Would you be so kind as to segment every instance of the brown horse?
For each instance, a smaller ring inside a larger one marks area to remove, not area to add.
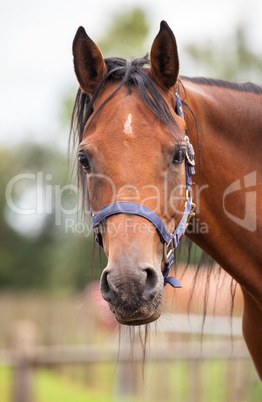
[[[120,205],[117,210],[102,214],[101,219],[94,224],[98,241],[103,246],[109,262],[101,277],[101,292],[119,322],[128,325],[141,325],[155,320],[160,316],[164,283],[162,272],[168,249],[155,215],[171,235],[184,218],[183,229],[177,240],[181,238],[189,220],[186,235],[207,253],[240,284],[244,295],[243,334],[259,374],[262,379],[262,270],[261,266],[262,212],[261,166],[262,148],[262,88],[252,84],[237,84],[211,79],[179,77],[179,61],[175,37],[167,24],[162,22],[158,34],[152,44],[150,58],[127,60],[116,58],[103,59],[101,52],[82,27],[78,29],[73,45],[74,67],[80,85],[73,113],[73,130],[78,144],[79,176],[83,189],[83,195],[94,217],[110,205]],[[187,164],[194,161],[188,155],[190,143],[185,134],[185,129],[195,150],[196,173],[193,177],[192,197],[196,207],[196,215],[192,219],[192,203],[188,214],[184,220],[185,204],[188,200]],[[146,214],[138,210],[138,206],[145,207]],[[182,100],[183,116],[179,96]]]

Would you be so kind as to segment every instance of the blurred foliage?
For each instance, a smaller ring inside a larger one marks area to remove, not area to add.
[[[197,71],[201,65],[201,70],[206,69],[206,74],[216,78],[239,82],[250,80],[254,82],[261,83],[262,81],[262,56],[257,54],[251,50],[248,41],[248,32],[244,26],[238,26],[237,30],[232,38],[228,38],[218,43],[216,43],[209,41],[205,43],[192,44],[188,45],[185,49]]]
[[[120,56],[122,57],[129,58],[134,56],[134,51],[138,56],[145,55],[142,53],[146,53],[144,46],[149,30],[149,24],[144,11],[140,9],[135,9],[115,16],[113,23],[108,28],[106,33],[97,43],[102,52],[104,57]]]
[[[1,192],[0,199],[0,288],[31,288],[57,290],[70,290],[83,288],[91,277],[91,258],[93,246],[93,235],[88,237],[82,242],[81,237],[77,235],[77,218],[75,214],[71,215],[62,214],[61,224],[56,215],[61,213],[59,208],[60,198],[60,191],[65,188],[61,195],[61,202],[64,209],[69,211],[75,206],[76,196],[66,188],[67,176],[67,157],[53,149],[33,144],[24,143],[19,146],[20,150],[12,149],[0,151],[1,168],[0,183],[2,189],[6,189],[11,180],[21,174],[32,174],[35,179],[23,179],[23,175],[12,187],[11,198],[12,205],[6,205],[5,192]],[[26,211],[36,205],[37,190],[43,196],[43,205],[37,213],[26,215]],[[94,279],[100,274],[100,263],[97,255],[94,262]],[[47,212],[45,202],[48,192],[51,192],[52,202],[51,211]],[[66,219],[70,219],[73,224],[66,230]],[[41,182],[37,182],[38,173],[43,174]],[[19,208],[21,213],[13,210],[12,204]]]

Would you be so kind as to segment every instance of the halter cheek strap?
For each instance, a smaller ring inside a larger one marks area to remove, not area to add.
[[[110,216],[117,214],[127,214],[140,216],[146,219],[154,225],[162,243],[163,243],[163,258],[164,264],[162,272],[164,279],[164,285],[168,283],[175,288],[182,287],[181,283],[174,277],[168,275],[171,267],[174,261],[174,251],[177,247],[181,239],[184,234],[190,219],[194,214],[195,205],[192,201],[191,187],[192,183],[191,175],[195,174],[194,165],[194,151],[186,132],[184,137],[187,147],[185,163],[186,177],[186,194],[184,210],[180,221],[176,227],[173,233],[170,233],[161,219],[155,212],[143,205],[138,203],[119,201],[111,203],[103,207],[95,214],[91,211],[92,224],[96,234],[96,239],[99,245],[103,248],[102,237],[99,230],[99,226],[103,220]],[[176,98],[177,112],[180,117],[184,117],[183,114],[182,104],[178,93],[176,93]]]

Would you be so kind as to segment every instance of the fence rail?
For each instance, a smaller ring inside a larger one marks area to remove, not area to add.
[[[217,316],[211,315],[206,315],[203,323],[203,316],[192,314],[167,314],[162,316],[158,319],[159,325],[164,332],[171,333],[209,335],[221,336],[238,337],[242,337],[242,317]]]
[[[33,323],[29,322],[20,322],[14,328],[14,332],[12,336],[12,349],[0,351],[0,364],[11,367],[13,370],[14,376],[12,396],[12,402],[34,402],[34,379],[36,368],[49,367],[70,364],[88,364],[111,363],[117,361],[125,366],[130,360],[130,346],[123,344],[119,346],[118,342],[105,345],[90,344],[86,345],[44,346],[37,345],[37,330]],[[197,363],[201,361],[216,359],[227,359],[234,360],[238,359],[250,361],[250,356],[242,339],[235,338],[234,341],[231,336],[220,336],[219,340],[216,339],[210,340],[205,339],[202,345],[198,342],[194,341],[187,342],[181,341],[157,343],[157,348],[149,349],[148,357],[150,361],[166,362],[171,361],[186,360],[191,364]],[[132,348],[132,355],[131,360],[134,362],[142,362],[144,359],[143,351],[140,344],[136,341]],[[169,331],[169,325],[172,321],[172,317],[169,317],[168,323],[161,322],[161,332]],[[208,333],[212,332],[214,336],[219,331],[217,326],[214,331],[214,326],[209,326]],[[191,328],[194,320],[194,332],[200,326],[196,324],[197,319],[191,317]],[[180,326],[180,332],[185,332],[186,328]],[[174,319],[178,325],[180,319],[176,316]],[[232,331],[228,331],[227,335],[232,335]],[[219,324],[223,326],[221,319]]]
[[[130,347],[126,346],[122,346],[119,352],[117,346],[107,345],[88,345],[47,346],[38,346],[29,352],[21,353],[21,351],[9,350],[0,351],[0,364],[6,366],[14,367],[23,364],[31,365],[40,367],[42,366],[64,364],[105,363],[116,361],[116,358],[120,362],[130,362]],[[199,360],[222,359],[250,359],[250,356],[243,342],[233,342],[227,341],[216,345],[214,341],[204,346],[201,351],[198,341],[197,343],[190,342],[190,348],[187,342],[178,342],[170,344],[165,343],[157,345],[157,349],[149,352],[148,357],[151,361],[190,360],[189,361]],[[133,344],[132,361],[139,362],[143,360],[143,353],[141,350],[141,344]]]

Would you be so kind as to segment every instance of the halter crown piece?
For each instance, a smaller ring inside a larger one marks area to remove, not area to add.
[[[155,227],[162,243],[163,243],[163,257],[164,265],[162,271],[165,286],[168,282],[173,288],[178,288],[182,287],[181,283],[175,277],[169,276],[169,272],[174,260],[174,252],[184,234],[190,220],[194,213],[195,205],[192,201],[192,192],[191,188],[192,182],[191,176],[195,173],[194,164],[195,166],[194,156],[195,156],[193,147],[185,130],[184,137],[187,147],[185,163],[186,181],[186,194],[184,210],[180,221],[176,227],[173,233],[170,233],[161,219],[155,212],[141,204],[133,202],[129,202],[119,201],[111,203],[103,207],[96,213],[91,212],[92,224],[95,231],[97,243],[103,248],[102,236],[99,230],[99,226],[102,221],[108,217],[117,214],[129,214],[141,216],[151,222]],[[182,103],[177,91],[175,95],[177,113],[180,117],[184,118]]]

